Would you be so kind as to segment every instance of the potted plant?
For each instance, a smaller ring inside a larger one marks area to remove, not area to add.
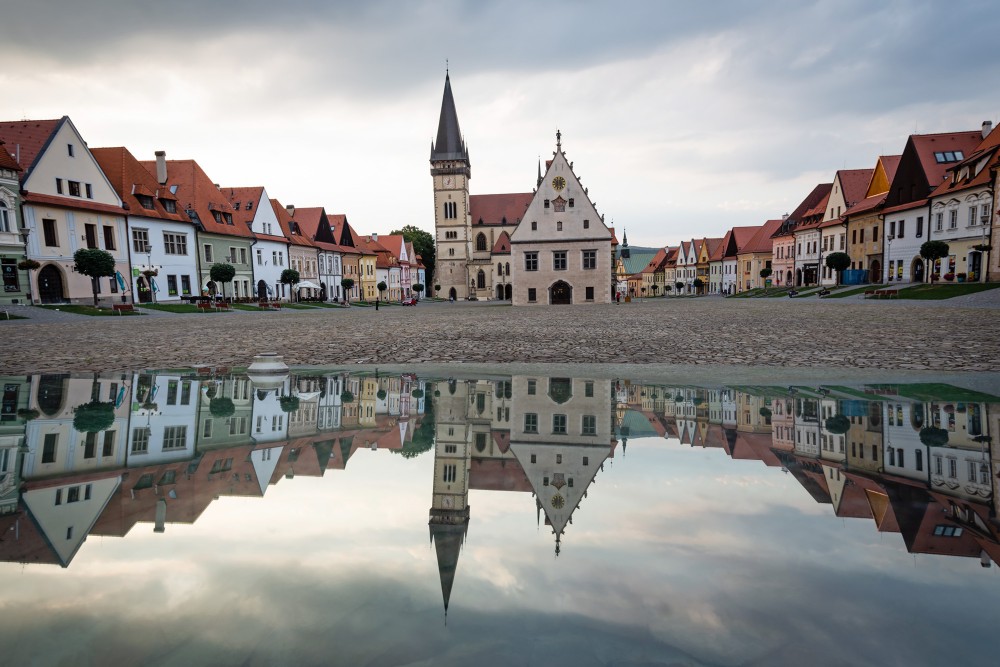
[[[959,283],[964,283],[966,280],[967,274],[963,272],[961,272],[956,274],[956,278]]]
[[[26,259],[18,262],[17,267],[22,270],[34,270],[40,268],[41,264],[37,261],[32,259]]]
[[[951,272],[948,272],[943,275],[944,280],[950,282],[954,280],[955,278],[955,274]]]

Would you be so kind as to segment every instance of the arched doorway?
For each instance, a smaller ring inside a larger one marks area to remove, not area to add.
[[[924,276],[924,263],[921,257],[917,257],[912,260],[910,270],[910,274],[912,282],[923,282]]]
[[[457,300],[457,294],[456,289],[453,287],[449,289],[449,298],[452,302],[453,301]]]
[[[504,292],[503,285],[497,285],[496,292],[496,296],[497,300],[503,300],[504,298]]]
[[[320,290],[320,300],[325,302],[327,299],[327,287],[325,282],[322,282]]]
[[[869,280],[871,282],[881,282],[883,279],[880,262],[876,259],[870,263]]]
[[[786,273],[786,285],[791,286],[793,283],[793,274],[791,270],[789,269]]]
[[[801,281],[803,280],[802,275],[802,270],[800,269],[796,269],[795,277],[796,280],[795,285],[798,286],[802,286],[803,282]]]
[[[40,270],[37,277],[39,290],[39,296],[41,303],[58,303],[64,301],[63,281],[61,272],[54,264],[49,264]]]
[[[152,292],[148,281],[146,277],[140,274],[136,279],[136,287],[138,294],[138,301],[141,303],[150,303],[152,300]]]
[[[37,404],[41,412],[48,417],[55,417],[63,408],[65,399],[66,387],[65,383],[67,375],[40,375],[37,391]]]
[[[257,284],[257,296],[258,300],[263,301],[267,300],[267,283],[263,280],[259,280]]]
[[[511,284],[507,284],[504,288],[504,297],[507,301],[512,299],[512,286]]]
[[[572,303],[572,287],[564,281],[557,281],[549,289],[551,305],[564,305]]]

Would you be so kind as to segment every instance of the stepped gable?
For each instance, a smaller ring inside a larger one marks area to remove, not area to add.
[[[176,201],[176,197],[167,186],[161,186],[156,180],[125,147],[91,148],[91,153],[127,209],[130,215],[189,223],[189,218],[178,205],[174,213],[167,212],[163,200],[171,200]],[[150,198],[153,208],[149,209],[142,205],[137,195],[143,195]]]
[[[510,193],[502,194],[469,195],[470,218],[473,226],[480,225],[517,225],[521,220],[533,197],[532,193]]]

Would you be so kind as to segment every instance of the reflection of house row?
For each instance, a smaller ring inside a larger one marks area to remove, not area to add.
[[[434,475],[429,527],[436,552],[446,614],[461,548],[468,530],[471,513],[469,490],[508,491],[533,494],[538,521],[551,529],[556,555],[560,554],[563,536],[605,461],[613,456],[617,442],[613,436],[612,381],[518,376],[486,380],[452,380],[434,383],[433,411],[436,425]]]
[[[620,437],[666,437],[690,446],[720,448],[733,459],[755,459],[790,472],[817,502],[829,503],[838,516],[872,519],[880,531],[899,532],[910,552],[979,557],[985,565],[1000,558],[1000,525],[995,485],[997,465],[990,434],[1000,432],[1000,410],[985,397],[947,386],[935,388],[942,397],[931,400],[918,389],[873,387],[866,394],[760,388],[710,390],[695,388],[627,384],[616,392],[616,434]]]
[[[351,385],[359,387],[370,380],[337,375],[283,377],[262,387],[239,375],[212,377],[171,374],[145,374],[81,378],[62,375],[6,378],[0,440],[0,560],[68,564],[89,533],[124,536],[137,522],[151,522],[160,533],[168,523],[193,523],[215,498],[226,495],[260,496],[282,477],[323,475],[327,469],[342,469],[358,448],[406,451],[422,423],[423,392],[401,398],[398,391],[414,392],[417,381],[410,375],[385,384],[397,393],[393,396],[374,390],[383,399],[363,421],[343,418],[345,413],[357,414],[361,400],[349,394]],[[371,379],[377,386],[384,378]]]

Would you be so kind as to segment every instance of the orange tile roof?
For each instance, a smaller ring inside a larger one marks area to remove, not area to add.
[[[515,225],[519,223],[533,197],[533,193],[510,193],[502,194],[470,195],[469,199],[470,215],[473,225],[483,224],[488,225]]]
[[[880,156],[879,159],[881,162],[886,175],[887,181],[891,184],[897,170],[902,155],[892,155],[890,156]]]
[[[238,224],[250,225],[255,217],[257,208],[261,201],[265,190],[263,186],[253,186],[249,187],[224,187],[220,189],[234,207],[233,215],[234,221]]]
[[[288,212],[286,207],[281,204],[278,200],[272,198],[270,201],[272,208],[277,218],[284,237],[292,244],[301,246],[314,247],[313,242],[301,232],[301,230]],[[293,221],[295,230],[293,233]]]
[[[709,261],[712,261],[714,255],[718,254],[722,246],[723,238],[707,238],[703,241],[708,245]],[[721,260],[721,254],[719,258]]]
[[[1000,125],[991,131],[962,162],[952,165],[946,179],[932,191],[931,197],[943,196],[950,193],[991,184],[992,179],[991,170],[1000,165]],[[974,171],[976,164],[985,158],[989,160],[977,175]],[[970,176],[962,180],[957,180],[954,176],[964,170],[968,168]]]
[[[734,227],[730,230],[733,238],[735,249],[735,253],[729,255],[729,249],[725,250],[725,257],[735,257],[738,253],[743,252],[743,248],[749,243],[760,229],[760,225],[755,226],[746,226]]]
[[[176,187],[176,193],[179,209],[194,212],[204,232],[246,238],[253,238],[253,234],[246,224],[237,224],[233,216],[233,208],[228,199],[216,186],[195,160],[167,160],[167,187]],[[156,161],[141,161],[140,163],[155,179],[156,169]],[[227,214],[232,224],[226,221]],[[219,221],[214,217],[219,214]]]
[[[74,209],[82,209],[124,216],[126,212],[123,208],[113,205],[100,203],[92,201],[28,192],[22,196],[22,202],[27,203]]]
[[[723,260],[733,234],[732,230],[728,230],[710,256],[710,261],[719,261]]]
[[[642,273],[655,273],[666,258],[667,254],[667,249],[661,247],[647,265],[642,271]]]
[[[182,209],[178,208],[175,213],[168,213],[160,199],[160,195],[168,195],[171,200],[176,199],[166,186],[160,186],[156,180],[125,147],[91,148],[92,154],[131,215],[190,223],[189,219]],[[143,207],[138,199],[137,194],[142,194],[152,198],[153,210]]]
[[[405,238],[401,235],[379,235],[379,243],[384,247],[402,264],[402,251],[406,244]]]
[[[39,155],[47,145],[54,133],[68,117],[65,116],[59,119],[42,120],[7,121],[0,122],[0,137],[7,145],[7,149],[10,153],[25,170],[24,178],[30,173]]]
[[[356,245],[357,236],[354,234],[353,230],[347,222],[347,218],[345,214],[326,214],[335,238],[342,253],[347,254],[361,254]]]
[[[981,130],[968,132],[946,133],[922,135],[911,135],[911,139],[928,182],[932,190],[943,181],[945,172],[956,163],[938,163],[935,158],[934,153],[961,150],[966,157],[983,141]]]
[[[302,234],[310,240],[314,246],[329,251],[340,251],[339,244],[335,243],[336,239],[331,226],[329,236],[326,235],[327,231],[322,225],[324,218],[330,223],[323,207],[295,208],[293,220],[297,223]]]
[[[872,210],[884,203],[888,193],[881,193],[862,200],[847,209],[844,213],[844,217],[858,215]]]

